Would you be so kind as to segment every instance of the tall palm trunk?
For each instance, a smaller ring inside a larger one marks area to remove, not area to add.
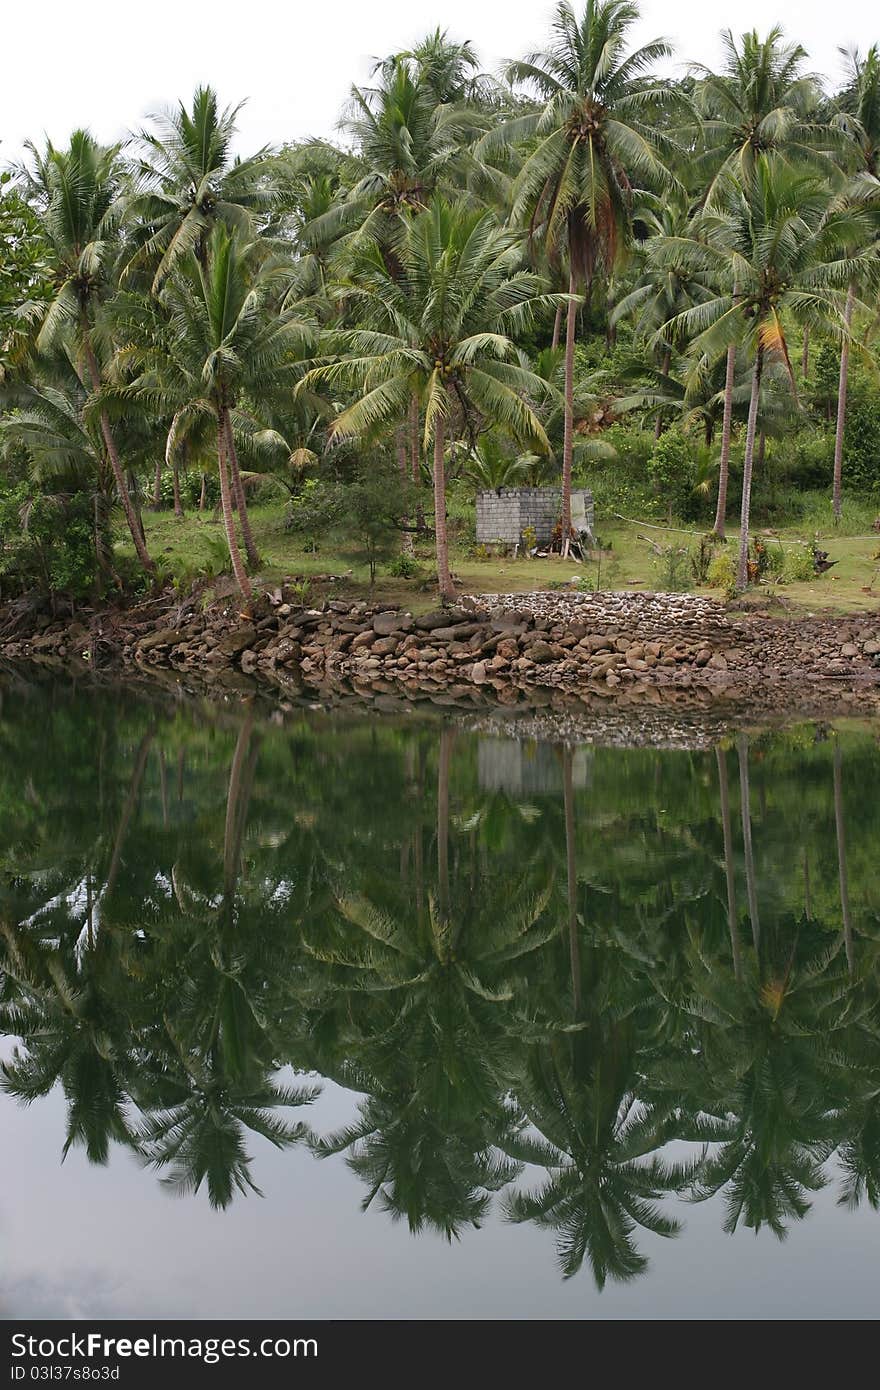
[[[577,908],[577,877],[572,752],[568,747],[564,747],[562,757],[566,858],[567,904],[567,923],[570,967],[572,986],[572,999],[575,1019],[579,1019],[582,1003],[580,957],[580,945],[578,935]]]
[[[725,752],[720,745],[716,745],[716,758],[719,781],[719,790],[723,836],[727,905],[728,928],[731,942],[731,953],[735,979],[739,982],[742,973],[741,954],[738,930],[730,805],[728,772]]]
[[[421,499],[420,445],[419,440],[419,403],[416,395],[412,395],[409,404],[409,413],[408,422],[411,478],[415,492],[416,504],[416,525],[419,533],[424,531],[424,515]]]
[[[848,970],[851,975],[854,969],[854,943],[848,887],[848,876],[842,784],[842,761],[839,743],[835,742],[833,770],[834,804],[839,883],[844,941]]]
[[[663,378],[668,379],[671,361],[671,351],[667,348],[664,352],[661,363],[660,373]],[[655,441],[658,440],[663,432],[664,425],[663,420],[663,411],[658,411],[655,423],[654,435]]]
[[[743,591],[747,587],[748,581],[749,527],[751,493],[757,418],[763,367],[764,348],[759,344],[757,348],[752,380],[743,469],[740,542],[736,581],[738,590]]]
[[[100,410],[100,428],[118,492],[137,556],[144,570],[151,574],[155,574],[155,565],[146,547],[125,478],[121,462],[106,412]],[[98,391],[101,383],[100,372],[87,330],[84,328],[82,334],[83,343],[88,370],[93,390]]]
[[[565,359],[564,366],[564,429],[562,483],[562,506],[561,525],[562,553],[567,556],[570,548],[571,528],[571,500],[574,420],[574,356],[578,306],[575,299],[576,282],[573,270],[569,278],[569,301],[567,306]]]
[[[162,480],[163,464],[163,460],[161,454],[157,459],[155,468],[152,504],[154,511],[160,511],[162,504],[161,486]]]
[[[714,534],[720,539],[724,539],[726,532],[726,516],[729,475],[729,464],[732,428],[733,393],[735,380],[736,352],[736,344],[730,344],[727,350],[725,377],[721,448],[719,466],[718,490],[714,528]]]
[[[202,471],[201,480],[201,487],[198,508],[199,512],[204,512],[207,505],[207,474]]]
[[[748,906],[754,947],[757,954],[760,942],[760,928],[750,809],[750,788],[747,738],[742,734],[737,741],[740,782],[741,812]]]
[[[454,597],[454,590],[449,565],[449,556],[447,526],[445,463],[445,420],[440,416],[436,416],[434,428],[434,451],[433,474],[436,550],[438,585],[441,598],[445,601]]]
[[[224,413],[224,428],[227,456],[229,460],[232,484],[232,493],[238,513],[244,545],[249,563],[254,569],[260,566],[260,557],[252,533],[245,494],[238,463],[229,413],[227,409]]]
[[[184,512],[182,502],[180,486],[180,462],[178,452],[174,451],[172,466],[173,482],[173,496],[174,514],[176,518],[183,518]]]
[[[560,339],[563,310],[563,306],[561,303],[557,305],[554,318],[554,322],[551,341],[551,348],[554,352],[558,348]]]
[[[806,380],[809,374],[810,360],[810,331],[808,325],[804,327],[803,335],[802,358],[802,377]]]
[[[849,284],[844,312],[844,319],[846,331],[841,348],[834,456],[833,483],[833,514],[835,523],[840,521],[842,509],[842,467],[848,385],[849,335],[852,321],[854,302],[854,286]]]
[[[252,602],[253,590],[238,548],[227,467],[225,437],[225,411],[221,411],[220,419],[218,423],[218,469],[221,499],[221,508],[233,572],[242,595],[248,605]]]
[[[398,465],[401,476],[402,485],[404,494],[406,493],[409,477],[409,467],[407,455],[407,449],[406,432],[403,425],[399,425],[396,431],[396,449]],[[414,545],[412,531],[404,529],[403,536],[403,551],[412,553]],[[409,525],[408,515],[404,514],[402,518],[402,522],[405,529]]]

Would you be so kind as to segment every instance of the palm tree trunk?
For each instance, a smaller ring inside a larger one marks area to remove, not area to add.
[[[849,284],[844,313],[846,334],[841,345],[841,351],[835,439],[833,481],[833,513],[835,524],[840,521],[842,509],[842,461],[845,429],[847,393],[848,389],[849,337],[852,320],[854,303],[854,286]]]
[[[556,308],[550,348],[554,351],[558,348],[561,331],[561,327],[563,310],[563,306],[560,302]]]
[[[419,407],[418,398],[414,395],[410,398],[409,409],[409,440],[411,476],[416,498],[416,525],[420,534],[424,529],[424,515],[421,499],[420,447],[419,442]]]
[[[748,582],[748,564],[750,505],[757,417],[763,367],[764,348],[760,344],[757,348],[753,373],[744,458],[741,516],[741,529],[736,584],[740,591],[746,590]]]
[[[117,828],[109,867],[102,896],[107,899],[113,893],[122,861],[122,853],[129,825],[136,809],[151,747],[155,736],[155,730],[152,726],[142,738],[137,751],[129,788]]]
[[[566,339],[564,373],[564,429],[562,483],[562,504],[561,527],[562,555],[567,556],[570,548],[571,530],[571,500],[574,420],[574,360],[578,305],[574,297],[577,286],[573,270],[569,278],[569,298],[566,320]]]
[[[402,425],[396,429],[396,448],[398,465],[401,476],[403,490],[405,495],[409,479],[409,467],[407,455],[406,433]],[[404,551],[411,554],[414,547],[413,536],[410,530],[404,529],[402,547]],[[408,515],[404,514],[401,519],[404,528],[408,527],[409,521]]]
[[[835,742],[833,769],[834,804],[839,882],[843,931],[846,957],[849,973],[852,974],[854,969],[854,943],[848,887],[848,872],[845,833],[842,784],[842,759],[839,743]]]
[[[810,333],[809,326],[805,326],[803,333],[802,362],[802,377],[806,380],[809,374],[810,360]]]
[[[671,361],[671,351],[667,348],[664,352],[661,364],[660,373],[662,377],[668,378]],[[654,437],[655,441],[659,439],[663,431],[663,411],[658,411],[655,423]]]
[[[162,502],[161,488],[163,467],[163,461],[161,455],[157,458],[154,476],[153,498],[152,501],[153,510],[157,511],[161,510]]]
[[[446,490],[444,446],[445,442],[445,420],[440,416],[436,416],[434,428],[434,465],[433,470],[436,554],[439,592],[442,600],[446,601],[454,597],[454,589],[450,572],[447,527]]]
[[[207,504],[207,475],[204,471],[201,476],[201,486],[200,497],[198,507],[199,512],[204,512]]]
[[[155,574],[155,565],[146,547],[138,522],[106,411],[102,410],[100,414],[100,428],[118,492],[137,556],[144,570],[151,574]],[[82,337],[89,374],[93,390],[98,391],[100,387],[100,373],[88,332],[83,328]]]
[[[254,721],[253,707],[249,705],[239,732],[230,768],[224,831],[224,895],[234,894],[239,871],[241,841],[243,834],[243,821],[247,813],[242,811],[242,791],[245,767],[247,763]]]
[[[760,941],[760,929],[750,810],[750,788],[748,758],[748,741],[742,734],[737,741],[740,780],[741,812],[748,905],[754,947],[757,954]]]
[[[577,878],[572,753],[568,747],[564,747],[562,756],[567,886],[567,919],[570,969],[572,985],[572,997],[575,1020],[580,1017],[582,997],[581,992],[581,977],[577,914]]]
[[[730,936],[732,960],[735,978],[738,982],[741,977],[741,952],[738,931],[735,883],[728,775],[726,756],[720,745],[716,745],[716,757],[719,781],[719,789],[723,836],[725,877],[726,881],[728,927]]]
[[[729,463],[732,429],[732,417],[733,393],[735,380],[736,348],[735,344],[730,344],[727,351],[725,378],[721,449],[720,455],[718,489],[714,533],[720,539],[724,539],[726,532],[726,514],[729,477]]]
[[[232,481],[232,492],[239,518],[243,540],[248,560],[253,569],[259,568],[260,558],[253,536],[248,513],[247,504],[236,453],[229,411],[225,410],[224,426],[227,456],[229,461]]]
[[[225,436],[225,412],[221,412],[221,416],[218,425],[218,466],[221,500],[221,508],[233,572],[235,578],[245,602],[250,606],[253,596],[252,587],[239,551],[232,506],[232,501],[226,459]]]
[[[180,487],[180,478],[179,457],[176,449],[174,452],[172,465],[173,483],[173,494],[174,514],[176,518],[181,518],[185,515],[182,503]]]

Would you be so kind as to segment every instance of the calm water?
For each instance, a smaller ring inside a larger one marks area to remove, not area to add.
[[[880,881],[880,730],[864,725],[754,732],[702,751],[553,746],[431,721],[291,712],[282,723],[244,705],[223,709],[0,677],[0,1223],[0,1312],[3,1316],[638,1317],[876,1316],[880,1217]]]

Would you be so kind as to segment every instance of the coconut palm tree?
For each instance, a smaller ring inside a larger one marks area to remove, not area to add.
[[[33,161],[26,171],[28,189],[40,213],[55,270],[55,287],[35,341],[39,352],[49,354],[61,348],[66,339],[72,340],[82,361],[82,374],[92,393],[99,394],[105,378],[99,358],[103,338],[102,305],[113,286],[113,268],[118,249],[119,200],[125,172],[117,146],[101,147],[86,130],[74,131],[67,150],[58,150],[48,141],[44,152],[28,146]],[[156,569],[146,546],[108,416],[104,409],[98,410],[101,434],[138,559],[147,573]]]
[[[249,405],[286,401],[303,372],[302,353],[312,342],[311,328],[293,309],[277,309],[286,280],[257,243],[243,243],[220,224],[211,233],[204,264],[179,269],[167,283],[162,299],[168,314],[168,328],[159,344],[148,343],[138,354],[142,374],[116,397],[123,407],[129,397],[146,403],[161,416],[174,419],[178,436],[210,419],[215,429],[222,512],[233,570],[243,597],[249,602],[253,591],[238,549],[233,510],[234,495],[250,564],[260,563],[251,532],[238,462],[234,424],[236,417],[253,423],[253,416],[242,408],[243,397]]]
[[[475,439],[478,429],[490,423],[502,426],[513,436],[549,450],[545,430],[530,401],[541,401],[548,393],[546,384],[522,365],[509,333],[531,322],[534,312],[556,299],[542,293],[536,276],[520,268],[519,237],[498,227],[493,217],[436,198],[429,209],[410,220],[397,244],[393,269],[378,247],[367,248],[353,267],[351,283],[341,287],[365,327],[328,334],[324,345],[329,353],[344,352],[343,359],[314,370],[306,380],[344,382],[358,392],[358,399],[337,416],[331,431],[334,438],[366,437],[403,419],[414,395],[424,412],[424,446],[433,441],[436,551],[439,589],[444,600],[453,596],[446,523],[445,448],[451,422],[459,423],[459,433]]]
[[[742,590],[747,586],[751,491],[757,419],[766,359],[775,358],[783,362],[794,390],[787,335],[788,321],[822,327],[843,339],[849,337],[845,317],[846,286],[875,272],[868,250],[850,258],[843,252],[865,232],[866,220],[863,210],[829,204],[825,180],[809,170],[795,169],[777,157],[760,155],[748,180],[742,186],[729,186],[722,208],[704,212],[696,235],[690,238],[667,238],[655,253],[658,264],[685,264],[712,277],[716,291],[710,299],[684,311],[664,332],[679,331],[690,335],[694,359],[719,355],[733,344],[747,349],[753,363],[743,471],[743,487],[737,585]]]
[[[817,78],[802,71],[808,55],[799,44],[786,44],[781,29],[776,25],[763,39],[754,30],[737,37],[728,29],[720,35],[725,62],[718,74],[698,64],[696,71],[699,79],[695,94],[695,106],[700,119],[693,133],[699,152],[691,164],[703,204],[716,200],[730,181],[747,181],[753,176],[755,161],[761,155],[772,151],[794,162],[816,159],[820,145],[829,143],[828,127],[817,120],[816,109],[821,92]],[[719,478],[714,533],[720,538],[725,537],[736,357],[736,343],[727,346]]]
[[[880,211],[880,49],[875,43],[863,59],[856,50],[845,52],[849,65],[848,81],[841,100],[842,110],[833,117],[832,125],[846,136],[847,143],[843,158],[844,166],[851,177],[846,195]],[[846,337],[841,345],[834,455],[832,501],[835,523],[840,520],[842,508],[842,470],[849,368],[849,341]],[[845,315],[847,329],[851,326],[856,286],[851,286],[847,296]],[[872,239],[877,239],[875,225]]]
[[[232,157],[232,147],[240,105],[221,109],[213,87],[197,87],[189,110],[182,103],[153,117],[155,130],[142,129],[137,138],[141,148],[133,168],[134,190],[126,204],[126,216],[136,248],[127,261],[129,272],[144,265],[152,271],[152,292],[157,293],[172,269],[192,253],[204,264],[212,228],[219,223],[248,237],[253,234],[253,214],[270,209],[273,199],[265,174],[266,148],[244,160]]]
[[[571,484],[574,426],[574,353],[579,291],[589,296],[596,276],[608,276],[620,264],[632,240],[633,185],[653,185],[665,190],[676,183],[661,153],[671,151],[670,141],[650,117],[669,93],[645,80],[656,62],[670,53],[669,45],[660,39],[628,52],[627,37],[638,16],[638,6],[628,0],[588,0],[579,19],[566,0],[556,7],[550,47],[508,67],[507,77],[538,92],[540,108],[502,124],[481,140],[476,150],[486,156],[503,145],[529,140],[533,143],[513,186],[513,221],[527,224],[533,237],[543,236],[549,255],[564,256],[570,266],[565,355],[565,413],[562,471],[562,537],[565,550],[571,533]]]

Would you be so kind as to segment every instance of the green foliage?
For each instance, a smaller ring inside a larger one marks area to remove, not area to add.
[[[732,552],[726,548],[715,552],[707,568],[706,577],[706,583],[711,587],[720,589],[729,597],[735,592],[736,572],[735,558]]]
[[[33,587],[48,593],[84,598],[95,590],[97,575],[93,523],[87,498],[81,495],[60,497],[33,490],[26,482],[7,490],[0,489],[0,570],[4,590],[23,591]]]
[[[415,557],[402,550],[390,563],[387,567],[387,572],[391,577],[407,579],[420,578],[424,573],[423,567]]]

